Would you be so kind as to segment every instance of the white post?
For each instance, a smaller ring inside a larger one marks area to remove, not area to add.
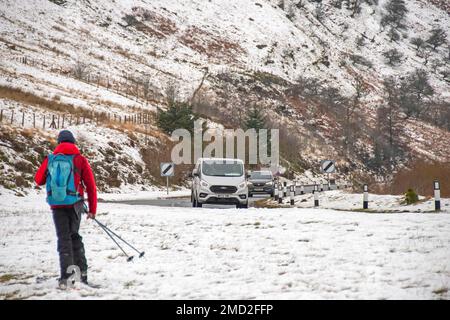
[[[300,194],[303,195],[304,193],[304,187],[303,183],[300,187]]]
[[[279,190],[279,184],[278,182],[274,184],[274,197],[275,201],[278,201],[279,195],[278,188]]]
[[[295,185],[291,185],[290,188],[290,205],[293,206],[294,204],[295,189]]]
[[[287,183],[285,180],[283,183],[283,197],[287,197]]]
[[[278,203],[280,203],[281,204],[283,199],[283,195],[282,184],[280,183],[278,187],[278,191],[279,195],[278,198]]]
[[[435,211],[439,211],[441,210],[440,195],[440,186],[439,181],[434,181],[434,189],[435,207]]]
[[[323,192],[324,191],[323,184],[322,180],[320,180],[320,191]]]
[[[363,189],[363,209],[368,209],[368,185],[366,184],[364,184]]]
[[[313,190],[314,198],[314,207],[318,207],[319,205],[318,187],[316,183],[314,186],[314,192]]]

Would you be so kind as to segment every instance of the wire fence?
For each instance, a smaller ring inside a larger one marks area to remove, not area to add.
[[[7,124],[20,126],[24,128],[39,128],[44,130],[49,129],[61,129],[76,125],[82,125],[88,123],[98,125],[108,123],[142,125],[150,125],[154,116],[150,113],[143,112],[124,115],[120,115],[104,112],[99,113],[93,112],[88,115],[56,114],[38,114],[34,112],[17,111],[13,109],[0,109],[0,124]]]

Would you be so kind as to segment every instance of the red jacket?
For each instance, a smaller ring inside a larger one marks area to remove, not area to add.
[[[74,143],[62,142],[54,150],[53,154],[61,153],[67,155],[76,155],[74,158],[74,165],[77,169],[74,174],[74,179],[75,185],[79,186],[78,189],[80,196],[83,196],[85,188],[88,196],[89,212],[95,214],[96,214],[97,204],[97,191],[94,176],[91,168],[86,158],[82,156]],[[48,159],[47,156],[39,168],[35,176],[35,181],[37,185],[43,185],[46,183]],[[70,206],[63,206],[51,206],[52,208],[72,207]],[[82,182],[80,184],[80,177]]]

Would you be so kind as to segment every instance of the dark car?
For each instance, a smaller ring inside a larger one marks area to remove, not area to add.
[[[274,180],[271,171],[252,171],[248,179],[248,196],[251,197],[255,194],[270,194],[272,197],[274,194]]]

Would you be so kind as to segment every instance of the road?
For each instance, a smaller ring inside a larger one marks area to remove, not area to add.
[[[108,203],[114,203],[132,205],[144,205],[164,207],[192,207],[189,195],[185,197],[171,197],[167,198],[145,199],[131,200],[115,201],[111,201],[99,200],[99,202]],[[249,199],[249,206],[252,207],[255,201],[257,201],[269,197],[269,195],[255,195]],[[223,205],[205,204],[204,207],[207,208],[232,208],[235,206],[229,205]]]

